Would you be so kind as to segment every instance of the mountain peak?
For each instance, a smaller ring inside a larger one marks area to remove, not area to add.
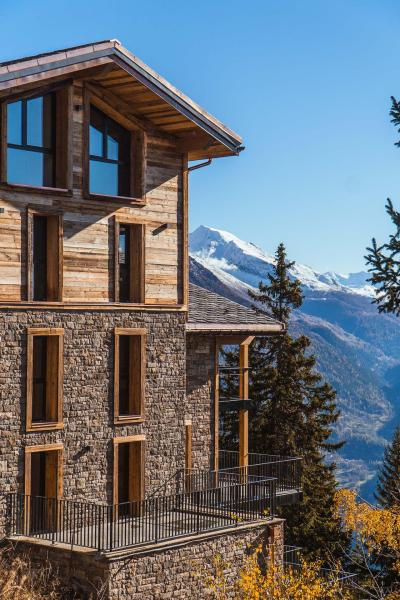
[[[237,285],[241,288],[256,288],[260,280],[264,280],[274,264],[274,256],[252,242],[245,241],[230,232],[207,226],[201,225],[190,234],[190,247],[191,255],[201,264],[210,270],[226,285]],[[367,280],[369,276],[367,272],[341,274],[331,271],[324,273],[319,272],[310,267],[296,262],[291,271],[292,277],[300,280],[304,287],[321,291],[341,291],[370,297],[374,296],[374,290]]]

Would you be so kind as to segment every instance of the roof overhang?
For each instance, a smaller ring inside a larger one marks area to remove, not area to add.
[[[105,41],[76,47],[0,64],[0,97],[15,92],[19,89],[32,87],[68,76],[73,77],[83,76],[105,67],[123,72],[135,82],[140,84],[153,95],[181,116],[181,123],[176,122],[175,133],[173,120],[175,112],[161,120],[160,130],[166,130],[172,135],[176,134],[187,148],[189,159],[194,160],[239,154],[244,149],[241,137],[223,124],[123,47],[118,40],[107,40]]]
[[[226,324],[194,323],[188,322],[186,325],[186,329],[187,333],[210,334],[225,334],[227,335],[244,334],[261,336],[282,333],[285,329],[284,325],[280,323],[272,324],[256,324],[252,325]]]

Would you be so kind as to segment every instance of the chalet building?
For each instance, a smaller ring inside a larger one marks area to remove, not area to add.
[[[67,586],[85,595],[101,590],[104,598],[203,598],[206,592],[205,573],[217,553],[224,554],[234,572],[243,560],[248,545],[283,542],[282,520],[275,518],[277,505],[300,500],[299,459],[249,454],[248,348],[255,336],[280,335],[282,324],[188,283],[188,177],[190,170],[209,164],[211,159],[238,155],[243,148],[241,138],[157,74],[113,39],[0,64],[0,538],[13,540],[17,548],[32,549],[35,562],[50,559]],[[225,368],[221,349],[234,344],[241,348],[238,368]]]

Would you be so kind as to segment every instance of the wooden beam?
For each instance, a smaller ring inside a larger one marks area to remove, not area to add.
[[[162,130],[154,126],[152,122],[143,117],[139,117],[132,112],[132,107],[131,103],[124,101],[117,95],[98,84],[95,86],[86,81],[85,86],[90,93],[91,99],[102,110],[109,113],[112,118],[121,122],[121,115],[124,121],[123,126],[127,126],[131,129],[140,129],[151,135],[161,136],[167,138],[176,143],[176,139],[174,136],[165,134]]]
[[[188,233],[189,207],[189,188],[188,163],[187,154],[184,153],[182,163],[182,264],[182,296],[180,299],[180,303],[187,307],[189,303],[189,255],[188,251],[189,245]]]
[[[242,400],[249,400],[249,346],[254,339],[254,336],[248,336],[240,345],[239,353],[240,367],[239,395]],[[248,410],[239,410],[239,467],[248,467]]]
[[[219,466],[219,380],[218,363],[220,347],[219,343],[218,338],[216,338],[214,348],[214,470],[217,471]]]

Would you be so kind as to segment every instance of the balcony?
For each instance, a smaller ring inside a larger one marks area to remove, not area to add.
[[[242,475],[242,478],[246,478],[250,481],[254,478],[272,478],[276,480],[276,506],[281,506],[293,504],[302,500],[301,477],[301,467],[302,459],[298,457],[292,457],[255,453],[249,453],[247,456],[248,465],[244,467],[239,467],[239,452],[226,450],[219,450],[219,472],[223,473],[227,473],[239,471]]]
[[[35,497],[14,493],[8,495],[7,507],[9,536],[29,538],[93,549],[101,553],[156,544],[208,532],[238,527],[240,525],[274,518],[277,506],[299,496],[299,459],[280,459],[271,456],[269,462],[259,463],[259,457],[265,455],[251,455],[252,464],[247,467],[234,467],[237,452],[220,453],[225,466],[217,471],[189,470],[178,471],[173,477],[174,493],[164,493],[162,487],[144,500],[106,505],[72,500]]]

